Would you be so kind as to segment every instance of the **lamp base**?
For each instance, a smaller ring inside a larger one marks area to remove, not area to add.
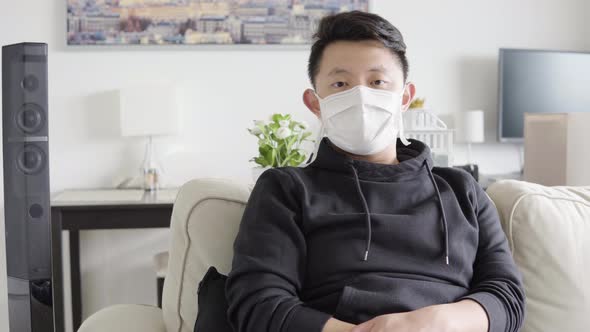
[[[158,169],[156,168],[145,168],[141,171],[143,171],[143,189],[146,191],[154,191],[160,188],[160,173]]]
[[[147,142],[145,155],[142,167],[141,168],[141,173],[143,181],[143,189],[147,191],[155,191],[161,187],[161,169],[157,160],[155,151],[152,140],[152,136],[148,136],[148,142]]]

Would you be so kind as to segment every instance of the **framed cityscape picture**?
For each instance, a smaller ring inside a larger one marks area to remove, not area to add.
[[[296,45],[309,44],[319,20],[326,15],[353,10],[369,11],[369,0],[67,0],[67,45],[170,45],[174,44],[191,45],[215,44]]]

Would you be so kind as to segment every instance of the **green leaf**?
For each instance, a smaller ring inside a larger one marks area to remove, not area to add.
[[[265,123],[260,122],[258,123],[256,123],[256,127],[257,127],[262,131],[264,132],[266,128],[267,127],[263,124]]]
[[[294,135],[290,137],[289,136],[288,141],[286,146],[288,151],[289,150],[290,150],[295,142],[297,142],[298,138],[297,135]]]
[[[305,156],[298,152],[298,150],[294,150],[290,155],[286,163],[286,165],[291,166],[296,166],[302,163],[303,160]]]
[[[275,167],[277,167],[279,164],[280,159],[279,158],[277,152],[277,150],[275,149],[273,149],[273,158],[274,158],[272,166]]]
[[[255,160],[254,161],[261,166],[264,167],[268,166],[268,164],[265,158],[261,157],[257,157],[253,159]]]
[[[261,155],[267,152],[272,149],[272,146],[266,143],[263,144],[259,146],[259,151]]]
[[[308,157],[306,154],[300,154],[296,160],[293,162],[295,162],[295,166],[299,165],[305,161]]]
[[[278,113],[276,113],[272,115],[272,121],[277,124],[278,124],[279,121],[283,120],[283,116],[280,114]]]
[[[264,152],[260,154],[264,157],[264,158],[268,165],[273,165],[275,160],[276,154],[274,149],[267,149],[269,150],[264,150]]]
[[[269,154],[272,149],[273,148],[269,145],[265,143],[265,144],[260,145],[258,151],[259,149],[259,153],[261,157],[262,156],[266,158],[267,154],[268,156]]]

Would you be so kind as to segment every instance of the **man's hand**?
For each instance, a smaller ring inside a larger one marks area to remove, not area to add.
[[[327,321],[322,330],[322,332],[349,332],[356,326],[339,320],[332,317]]]
[[[426,332],[445,332],[450,330],[445,319],[441,315],[441,309],[437,306],[430,306],[408,312],[381,315],[376,317],[357,326],[350,331],[353,332],[413,332],[417,331]]]
[[[463,300],[455,303],[436,305],[426,307],[409,312],[382,315],[376,317],[353,328],[350,332],[413,332],[417,331],[426,332],[487,332],[488,328],[488,318],[483,308],[477,302],[470,300]]]

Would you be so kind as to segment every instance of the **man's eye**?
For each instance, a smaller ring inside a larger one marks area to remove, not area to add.
[[[380,86],[385,85],[387,82],[383,80],[375,80],[374,82],[373,80],[373,85]]]
[[[345,82],[339,81],[340,82],[336,82],[332,84],[332,87],[339,88],[343,87],[347,84]]]

